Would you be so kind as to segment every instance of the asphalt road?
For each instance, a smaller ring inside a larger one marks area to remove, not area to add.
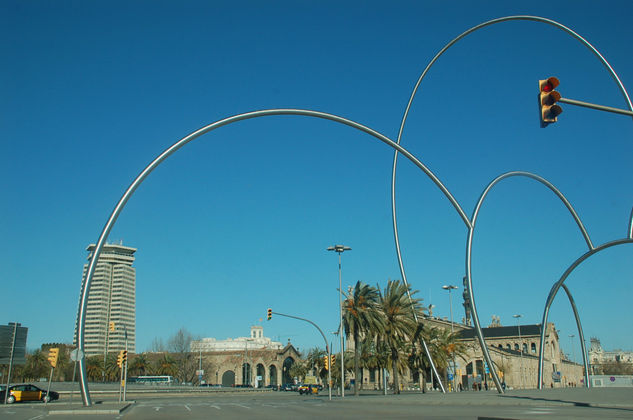
[[[633,388],[603,389],[577,389],[570,389],[535,391],[515,391],[502,395],[492,392],[467,392],[443,395],[439,393],[390,395],[366,394],[356,397],[346,395],[345,399],[336,398],[328,402],[327,393],[316,396],[301,396],[297,393],[283,392],[253,393],[193,394],[144,394],[119,414],[118,409],[123,406],[112,399],[103,398],[101,403],[86,408],[77,403],[70,405],[62,399],[44,407],[43,403],[29,403],[0,406],[0,419],[31,420],[50,418],[95,419],[95,414],[88,414],[89,410],[115,410],[111,413],[96,415],[97,419],[121,419],[132,420],[155,419],[204,419],[208,418],[239,419],[247,417],[261,419],[322,419],[327,418],[372,419],[417,418],[430,419],[532,419],[545,418],[568,419],[633,419]],[[80,413],[70,416],[67,410],[73,408]]]

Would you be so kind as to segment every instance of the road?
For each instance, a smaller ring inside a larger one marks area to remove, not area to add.
[[[439,393],[390,395],[365,394],[358,397],[348,396],[344,399],[336,398],[329,402],[326,394],[315,396],[301,396],[296,393],[286,392],[201,394],[144,394],[124,411],[98,415],[98,419],[118,419],[133,420],[156,419],[205,419],[210,417],[228,419],[241,419],[246,417],[264,419],[295,418],[299,419],[334,418],[365,419],[421,418],[426,419],[466,419],[473,420],[486,418],[505,419],[532,419],[545,418],[568,419],[633,419],[633,388],[588,390],[578,389],[547,391],[514,391],[501,396],[493,392],[467,392],[443,395]],[[120,407],[115,400],[102,399],[101,403],[87,409],[78,404],[70,405],[62,400],[50,404],[46,409],[42,403],[26,403],[0,407],[0,418],[15,420],[57,419],[70,417],[61,410],[72,408],[84,411],[70,418],[74,419],[94,419],[95,415],[87,414],[86,409],[108,410]]]

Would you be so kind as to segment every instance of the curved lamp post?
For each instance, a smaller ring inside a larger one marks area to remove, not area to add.
[[[333,251],[337,252],[338,256],[339,292],[339,304],[340,320],[339,329],[340,347],[341,369],[341,397],[344,398],[345,375],[344,372],[344,341],[343,326],[342,303],[342,284],[341,255],[343,252],[351,250],[351,247],[346,246],[342,245],[335,245],[327,248],[328,251]],[[355,378],[356,382],[359,378]],[[356,383],[355,386],[359,386]]]

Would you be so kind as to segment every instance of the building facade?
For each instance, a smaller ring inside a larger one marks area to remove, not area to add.
[[[190,346],[191,352],[199,354],[201,366],[205,367],[201,380],[210,384],[220,384],[225,387],[244,386],[259,388],[270,386],[275,387],[292,381],[290,370],[293,364],[300,359],[300,355],[289,341],[284,347],[282,343],[273,341],[263,335],[263,326],[251,326],[250,337],[229,338],[225,340],[217,340],[213,338],[206,338],[192,341]]]
[[[502,383],[509,389],[538,388],[538,357],[541,325],[526,325],[516,326],[502,326],[497,318],[489,327],[482,329],[494,367]],[[425,325],[432,328],[452,330],[460,334],[460,340],[466,350],[454,360],[455,368],[443,369],[438,370],[447,389],[475,390],[495,387],[491,374],[491,368],[486,365],[476,334],[476,330],[471,326],[459,323],[451,323],[447,320],[429,316],[424,319]],[[560,349],[559,338],[553,323],[548,323],[545,336],[545,351],[543,373],[543,385],[548,388],[575,386],[583,386],[583,366],[566,359]],[[361,374],[364,389],[377,389],[382,387],[382,374],[376,369],[363,369]],[[421,386],[422,376],[405,368],[400,380],[402,389],[417,389]],[[427,388],[439,388],[437,381],[432,377],[431,370],[426,371]],[[348,351],[353,351],[353,341],[347,340]],[[346,375],[346,384],[354,377],[349,371]],[[388,378],[388,384],[392,384],[392,378]]]
[[[129,352],[135,352],[136,323],[135,318],[135,284],[136,276],[135,269],[132,265],[135,259],[134,254],[137,249],[117,244],[106,244],[103,248],[93,276],[87,302],[85,322],[85,356],[102,355],[106,353],[117,352],[126,348],[126,334],[127,336],[127,348]],[[84,287],[89,263],[84,265],[82,280],[82,292]],[[89,254],[87,258],[90,262],[96,246],[92,244],[87,247]],[[76,345],[76,338],[77,326],[75,326],[74,342]]]

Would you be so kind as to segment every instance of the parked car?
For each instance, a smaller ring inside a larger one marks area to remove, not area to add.
[[[20,385],[9,386],[9,393],[7,397],[7,403],[10,403],[26,401],[39,401],[46,402],[59,399],[59,395],[57,392],[51,391],[47,395],[47,391],[41,389],[36,386],[29,384],[20,384]],[[4,401],[6,391],[2,390],[0,393],[0,399]]]
[[[290,383],[286,383],[281,386],[281,391],[292,391],[292,388],[294,385]]]

